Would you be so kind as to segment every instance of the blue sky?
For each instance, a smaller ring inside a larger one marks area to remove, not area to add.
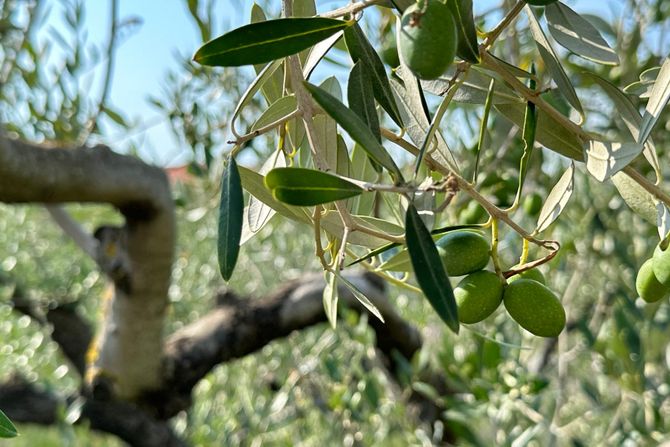
[[[172,165],[184,163],[188,154],[173,137],[165,124],[159,124],[159,113],[145,100],[149,95],[160,97],[162,82],[167,71],[179,67],[177,54],[191,55],[202,43],[195,25],[190,21],[185,0],[146,0],[142,1],[120,0],[119,18],[123,19],[131,17],[140,17],[143,24],[122,40],[117,52],[110,97],[111,105],[120,110],[131,120],[152,126],[132,137],[141,149],[141,154],[151,162],[161,165]],[[108,37],[109,0],[84,0],[86,27],[89,34],[88,41],[103,47]],[[220,34],[235,26],[239,26],[248,15],[253,2],[246,0],[219,0],[216,12],[221,11],[215,22],[219,27],[213,35]],[[580,0],[566,2],[579,12],[594,12],[609,17],[620,1],[598,2]],[[52,8],[47,24],[43,29],[44,38],[48,38],[47,26],[62,27],[62,9],[58,0],[50,0]],[[117,148],[125,146],[129,141],[122,132],[110,128],[105,142]],[[483,11],[500,2],[496,0],[474,0],[476,11]],[[346,0],[317,2],[320,11],[347,4]],[[91,93],[99,92],[101,82],[98,69]],[[279,0],[269,2],[278,9]]]

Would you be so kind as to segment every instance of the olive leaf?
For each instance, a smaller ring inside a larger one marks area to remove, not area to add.
[[[309,79],[313,71],[319,63],[343,35],[343,31],[340,31],[315,45],[310,51],[306,61],[303,67],[303,75],[305,79]]]
[[[542,232],[552,224],[559,216],[567,204],[572,194],[574,187],[574,161],[570,165],[552,189],[543,206],[538,218],[536,232]]]
[[[264,90],[264,94],[269,101],[272,101],[274,97],[272,91],[273,76],[277,70],[282,64],[282,60],[277,60],[268,64],[259,72],[257,76],[244,93],[238,102],[235,109],[232,114],[230,126],[234,133],[236,127],[235,124],[239,116],[243,110],[252,100],[254,96],[260,89],[265,87],[268,82],[270,86],[267,92]],[[278,99],[282,95],[277,95]]]
[[[447,4],[456,20],[458,30],[458,40],[457,55],[464,60],[475,64],[479,63],[479,49],[477,39],[477,34],[473,14],[473,4],[472,0],[448,0]]]
[[[459,332],[458,310],[452,288],[435,244],[430,233],[423,223],[414,205],[410,204],[407,209],[405,225],[407,248],[418,283],[429,302],[440,317],[455,334]]]
[[[537,118],[536,141],[548,148],[558,153],[567,157],[578,161],[582,161],[584,156],[582,144],[578,137],[572,132],[563,126],[560,122],[541,110],[539,110]],[[497,104],[494,106],[501,115],[515,124],[522,129],[523,127],[526,105],[521,103],[516,104]]]
[[[494,78],[485,73],[472,67],[469,71],[467,77],[462,78],[462,83],[456,92],[452,100],[459,103],[476,104],[485,104],[488,96],[490,83]],[[432,80],[422,80],[421,84],[425,91],[440,96],[444,95],[448,89],[449,81],[453,76],[455,71],[451,69],[438,79]],[[492,99],[494,104],[509,103],[522,103],[524,99],[502,82],[497,82],[496,88]],[[403,67],[398,70],[403,73]]]
[[[378,118],[373,98],[369,94],[372,88],[372,83],[364,64],[360,59],[354,65],[350,73],[347,91],[347,96],[349,108],[353,111],[363,120],[379,142],[381,143],[381,136]]]
[[[0,410],[0,438],[12,438],[18,436],[18,432],[16,428],[2,410]]]
[[[339,297],[337,283],[338,276],[327,270],[324,274],[326,283],[323,292],[323,302],[324,310],[328,320],[330,323],[332,328],[335,329],[337,324],[337,305]]]
[[[305,81],[305,86],[315,100],[324,110],[329,115],[346,131],[348,132],[352,139],[360,145],[374,161],[385,167],[397,181],[402,181],[403,178],[402,173],[386,150],[376,138],[366,125],[353,111],[348,108],[332,95],[320,88]]]
[[[284,118],[297,110],[297,103],[295,95],[288,95],[278,99],[269,106],[254,123],[251,128],[252,132],[266,126],[276,122]]]
[[[560,92],[566,99],[574,109],[583,115],[583,108],[572,85],[557,56],[546,37],[534,12],[529,6],[525,7],[529,19],[530,29],[537,46],[540,55],[553,79],[556,83]]]
[[[351,25],[353,23],[335,19],[316,17],[310,18],[283,18],[249,24],[233,30],[206,43],[198,49],[193,59],[202,65],[217,66],[239,66],[266,63],[297,53],[310,47]]]
[[[275,70],[264,83],[261,87],[261,91],[268,104],[271,104],[281,98],[283,93],[283,79],[284,75],[283,70]],[[256,3],[254,3],[251,8],[250,23],[254,23],[267,21],[266,15],[262,8]],[[257,76],[261,72],[265,66],[264,64],[254,64],[254,70]]]
[[[585,74],[593,79],[613,101],[617,112],[624,122],[634,140],[638,141],[640,134],[640,127],[642,123],[642,118],[637,108],[630,98],[610,82],[595,74],[587,73]],[[643,154],[655,171],[658,177],[660,177],[661,168],[655,146],[652,139],[648,138],[644,146]]]
[[[338,280],[342,282],[351,292],[358,301],[369,311],[382,322],[385,322],[384,318],[379,310],[374,304],[357,286],[347,279],[342,274],[336,273]]]
[[[666,58],[659,72],[651,92],[642,120],[638,142],[642,143],[646,142],[654,126],[659,118],[661,113],[670,99],[670,58]]]
[[[340,200],[356,196],[364,192],[364,189],[342,178],[324,172],[302,168],[287,168],[275,168],[266,175],[265,184],[272,192],[274,198],[282,202],[298,206],[311,206]]]
[[[656,225],[658,212],[653,196],[632,179],[625,172],[620,172],[610,177],[613,183],[619,192],[625,202],[636,214],[644,219],[651,224]]]
[[[615,51],[611,49],[595,27],[587,20],[566,5],[560,2],[555,2],[545,7],[545,14],[550,32],[554,39],[563,47],[589,60],[608,65],[616,65],[620,63],[619,58]]]
[[[587,144],[585,151],[586,165],[587,169],[597,180],[602,182],[624,168],[638,156],[643,151],[643,146],[637,143],[600,142],[602,141],[591,140]]]
[[[283,216],[299,222],[307,223],[311,223],[311,219],[304,209],[298,207],[294,207],[280,202],[273,197],[271,192],[265,185],[264,181],[265,177],[254,171],[241,166],[238,167],[243,188],[260,201],[274,210],[279,214]]]
[[[384,65],[379,56],[370,43],[359,25],[356,23],[351,27],[344,30],[345,41],[353,62],[361,61],[364,65],[365,70],[369,73],[372,84],[372,92],[376,100],[398,126],[403,127],[403,122],[393,95],[386,72]]]
[[[276,213],[274,209],[252,195],[249,196],[249,204],[245,209],[245,218],[242,232],[241,245],[245,243],[265,226]],[[272,169],[278,167],[286,167],[286,162],[283,152],[280,148],[270,156],[259,170],[260,175],[264,175]]]
[[[430,126],[429,119],[423,111],[422,103],[418,86],[411,84],[415,80],[412,77],[404,86],[399,82],[393,79],[391,82],[392,87],[397,96],[403,118],[406,123],[405,129],[412,141],[417,145],[422,145]],[[458,165],[446,141],[442,135],[439,129],[436,129],[435,136],[437,143],[436,150],[431,154],[438,162],[442,163],[455,172],[459,172]]]
[[[222,178],[222,185],[220,203],[218,229],[218,261],[221,274],[224,280],[228,281],[231,277],[238,257],[243,223],[244,205],[240,175],[234,158],[230,157],[227,161]]]

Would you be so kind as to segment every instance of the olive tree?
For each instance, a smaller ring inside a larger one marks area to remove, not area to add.
[[[221,292],[216,310],[166,337],[163,332],[175,237],[174,203],[163,171],[103,147],[83,147],[101,114],[119,118],[102,100],[90,108],[90,115],[76,120],[83,128],[66,125],[35,125],[32,134],[3,116],[4,134],[0,136],[0,200],[6,203],[104,202],[115,206],[126,220],[123,227],[104,226],[87,235],[57,206],[49,206],[50,214],[96,262],[114,286],[94,355],[85,358],[92,332],[76,314],[58,308],[41,315],[17,293],[13,298],[19,310],[54,327],[54,338],[81,328],[75,346],[61,338],[60,345],[85,379],[75,396],[92,427],[117,434],[133,445],[179,445],[183,443],[165,422],[189,406],[192,388],[217,364],[254,352],[271,340],[326,319],[335,327],[341,301],[371,315],[378,346],[394,372],[398,353],[409,359],[422,345],[418,331],[397,315],[377,278],[423,295],[453,334],[483,320],[499,325],[506,315],[530,333],[547,339],[537,370],[544,368],[561,335],[585,322],[588,307],[572,308],[570,297],[585,272],[578,270],[558,295],[550,286],[553,267],[573,255],[575,245],[599,241],[594,232],[581,231],[574,216],[559,229],[571,202],[590,210],[591,178],[616,194],[659,235],[645,246],[649,260],[637,276],[637,293],[644,301],[659,301],[668,295],[667,261],[669,195],[664,184],[664,110],[670,95],[670,62],[638,51],[640,28],[611,45],[603,36],[619,37],[607,23],[580,14],[561,1],[509,1],[475,18],[472,0],[363,0],[318,13],[313,0],[283,0],[281,17],[272,18],[258,5],[253,5],[250,23],[212,39],[209,17],[213,3],[187,2],[205,42],[188,67],[199,89],[220,88],[218,75],[239,66],[252,65],[256,76],[242,92],[235,109],[219,117],[199,108],[170,115],[176,131],[194,147],[197,169],[214,167],[214,135],[224,127],[231,135],[221,176],[218,258],[222,278],[232,278],[240,249],[274,218],[289,219],[313,235],[315,255],[326,278],[306,277],[253,304],[245,304],[229,292]],[[28,409],[0,400],[13,419],[54,421],[56,399],[20,382],[5,384],[3,395],[38,397],[49,405]],[[4,72],[31,79],[15,60],[26,41],[17,40]],[[347,76],[323,78],[324,69],[345,52]],[[430,393],[411,393],[441,419],[449,419]],[[591,331],[602,322],[604,297],[584,326]],[[63,136],[60,149],[29,142],[37,135],[53,140]],[[249,169],[237,161],[252,149],[259,162]],[[602,112],[593,98],[613,106],[615,117]],[[0,414],[0,435],[15,432]],[[71,116],[75,101],[64,101],[60,113]],[[591,282],[607,282],[608,267],[601,267],[603,278]],[[602,250],[602,263],[615,262]],[[663,19],[662,1],[654,4]],[[171,106],[155,100],[166,112]]]

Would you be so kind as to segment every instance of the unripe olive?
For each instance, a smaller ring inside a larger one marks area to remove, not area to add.
[[[454,294],[458,307],[458,314],[460,322],[467,324],[471,324],[479,322],[485,319],[493,313],[501,303],[503,294],[503,283],[496,273],[489,271],[483,270],[467,275],[454,289]]]
[[[543,201],[541,196],[537,193],[533,193],[525,197],[523,205],[524,211],[530,216],[536,216],[541,210],[543,205]]]
[[[657,279],[660,283],[670,287],[670,247],[666,247],[665,251],[661,247],[662,243],[659,243],[656,248],[653,255],[652,259],[652,263],[653,271]]]
[[[536,281],[529,279],[518,279],[507,286],[503,296],[504,305],[511,317],[522,327],[535,335],[545,337],[557,337],[565,326],[566,320],[565,311],[557,296],[547,287]]]
[[[444,266],[449,276],[462,276],[483,269],[488,263],[490,255],[490,249],[488,241],[481,234],[470,231],[455,231],[447,234],[436,242]]]
[[[458,34],[455,20],[449,8],[440,0],[424,0],[413,4],[406,9],[401,18],[401,26],[398,32],[398,48],[401,60],[406,64],[415,75],[422,79],[435,79],[442,75],[453,61],[455,56],[458,42]]]
[[[476,201],[472,200],[465,209],[461,211],[459,219],[462,223],[470,225],[471,224],[483,223],[488,219],[488,215],[485,209],[480,205]]]
[[[665,285],[658,281],[653,269],[653,259],[649,259],[644,262],[637,273],[636,284],[636,289],[640,297],[647,302],[652,303],[662,299],[670,294],[670,286]]]
[[[535,269],[527,270],[521,273],[508,278],[508,283],[513,282],[519,279],[529,279],[534,280],[546,286],[546,281],[545,277],[542,272],[538,268],[533,268]]]
[[[389,38],[385,38],[381,50],[381,57],[383,61],[391,67],[394,68],[400,66],[400,61],[398,53],[398,50],[395,39]]]

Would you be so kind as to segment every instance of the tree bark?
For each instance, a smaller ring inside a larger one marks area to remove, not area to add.
[[[117,154],[103,146],[64,149],[60,148],[47,148],[11,139],[0,135],[0,201],[8,203],[46,203],[87,202],[108,203],[118,208],[126,219],[125,232],[131,277],[124,280],[123,288],[118,282],[108,307],[103,331],[98,341],[96,371],[113,383],[115,394],[126,399],[133,399],[146,390],[161,387],[163,327],[175,240],[174,208],[168,182],[162,170],[148,165],[135,158]]]

